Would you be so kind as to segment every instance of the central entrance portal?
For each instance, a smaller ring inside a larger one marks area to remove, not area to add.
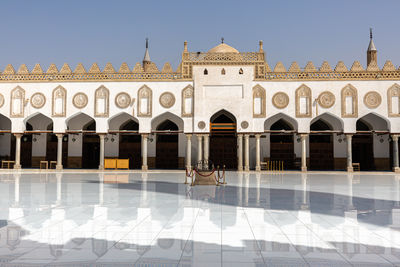
[[[271,133],[270,138],[270,161],[284,161],[284,169],[294,169],[294,162],[295,158],[294,149],[293,134],[277,133]],[[294,129],[284,120],[280,119],[271,126],[270,130],[281,131],[290,131]]]
[[[310,146],[309,145],[310,153],[310,170],[334,170],[334,154],[333,137],[332,133],[317,133],[315,134],[310,134],[310,140],[309,138]],[[332,129],[327,123],[320,119],[311,125],[310,129],[313,131],[328,131]]]
[[[234,116],[230,113],[224,110],[217,113],[211,117],[210,124],[210,129],[211,133],[210,140],[210,160],[214,163],[215,167],[225,165],[226,169],[237,169],[237,150],[236,127],[236,120]]]
[[[156,169],[178,169],[178,126],[170,120],[166,120],[157,127],[157,131],[160,131],[160,133],[157,133],[156,152]],[[172,133],[168,133],[169,130]]]

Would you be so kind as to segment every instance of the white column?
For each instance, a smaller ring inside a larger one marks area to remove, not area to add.
[[[238,134],[237,137],[237,149],[238,167],[238,171],[243,171],[243,136],[242,134]]]
[[[347,148],[347,171],[349,172],[353,172],[352,159],[352,135],[350,134],[346,134]]]
[[[399,162],[399,158],[398,139],[399,135],[392,135],[393,144],[392,142],[393,150],[393,171],[399,173],[400,173]]]
[[[255,135],[256,139],[256,165],[255,170],[257,171],[261,171],[260,158],[260,139],[261,135],[259,134],[257,134]]]
[[[202,160],[202,135],[197,134],[199,135],[197,135],[198,147],[198,151],[197,160],[198,162]]]
[[[62,150],[63,134],[56,134],[57,138],[57,163],[56,168],[57,170],[61,170],[63,169],[62,158]]]
[[[244,135],[245,139],[245,171],[249,171],[249,134],[246,134]]]
[[[191,170],[191,141],[192,135],[190,134],[186,134],[187,141],[186,148],[186,169]]]
[[[99,154],[100,152],[100,157],[99,170],[104,170],[104,155],[105,139],[105,134],[103,133],[101,134],[99,134],[100,142],[100,149]]]
[[[308,134],[302,134],[300,135],[301,137],[302,152],[301,163],[301,171],[307,171],[307,147],[306,142]]]
[[[15,160],[14,169],[21,169],[20,159],[21,151],[21,138],[23,134],[21,133],[15,133],[16,141],[16,145]]]
[[[141,134],[142,138],[141,142],[142,156],[142,169],[143,171],[147,171],[148,170],[147,159],[147,146],[148,134]]]
[[[204,156],[204,160],[207,161],[208,161],[209,157],[209,136],[210,135],[206,134],[204,136],[204,153],[203,151]]]

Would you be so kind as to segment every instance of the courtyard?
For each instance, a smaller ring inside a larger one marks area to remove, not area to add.
[[[192,186],[184,184],[185,173],[181,171],[124,172],[71,170],[61,172],[24,170],[19,172],[5,171],[0,172],[0,266],[338,266],[391,266],[400,264],[400,178],[396,173],[295,172],[226,172],[227,184],[222,186]]]

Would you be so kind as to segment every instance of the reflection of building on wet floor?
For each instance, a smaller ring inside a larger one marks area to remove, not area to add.
[[[381,69],[378,65],[377,52],[371,34],[365,69],[357,60],[349,69],[341,60],[334,69],[325,60],[318,69],[311,61],[302,69],[295,61],[288,69],[279,61],[273,69],[269,65],[260,40],[258,52],[241,52],[223,42],[206,52],[190,52],[185,41],[180,66],[174,71],[168,62],[161,70],[151,61],[147,40],[144,60],[131,68],[124,62],[118,71],[108,62],[102,71],[96,63],[87,71],[80,63],[73,72],[67,63],[59,69],[52,63],[46,72],[38,64],[30,71],[24,63],[17,71],[9,64],[0,75],[0,148],[0,158],[3,168],[39,168],[40,164],[52,166],[59,170],[64,168],[81,169],[104,169],[104,159],[110,158],[129,159],[129,169],[188,169],[203,158],[232,170],[262,170],[260,168],[294,170],[358,170],[399,171],[400,74],[391,61],[387,61]]]
[[[255,266],[267,264],[291,264],[297,266],[317,265],[344,266],[348,264],[383,265],[400,263],[399,231],[400,221],[400,177],[389,173],[373,176],[367,174],[291,173],[268,174],[227,172],[230,184],[218,187],[212,186],[191,187],[177,181],[177,177],[184,178],[182,173],[65,173],[22,173],[0,174],[0,256],[3,266],[38,264],[73,264],[79,266],[96,263],[116,266],[126,264],[162,264],[194,266],[216,263],[242,263],[246,266]]]

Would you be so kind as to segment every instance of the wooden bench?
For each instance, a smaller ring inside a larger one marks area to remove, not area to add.
[[[48,161],[40,161],[40,169],[48,169]],[[45,168],[42,168],[42,166],[45,166]]]
[[[56,169],[57,163],[57,161],[50,161],[50,165],[49,163],[50,167],[51,170],[54,165],[54,169]]]
[[[109,159],[104,159],[104,169],[116,169],[117,167],[117,159],[113,158],[107,158]]]
[[[360,171],[360,163],[352,163],[353,171]]]
[[[1,168],[5,168],[6,165],[8,170],[9,168],[10,170],[10,165],[11,167],[14,163],[15,165],[15,161],[7,160],[2,160],[2,163]]]
[[[117,167],[115,168],[120,169],[129,169],[129,159],[117,159]]]

